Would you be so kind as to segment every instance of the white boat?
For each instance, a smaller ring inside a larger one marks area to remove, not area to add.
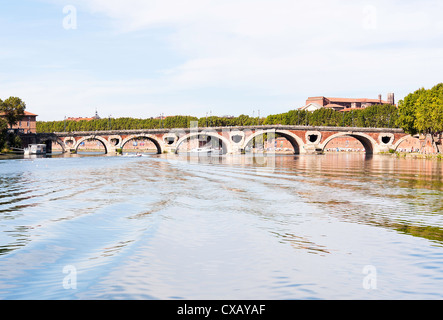
[[[41,155],[46,154],[46,144],[30,144],[27,149],[26,147],[24,150],[24,154],[27,155]]]
[[[220,148],[212,148],[211,150],[211,154],[216,155],[221,155],[223,154],[223,150]]]
[[[222,150],[219,148],[195,148],[190,151],[191,153],[206,154],[222,154]]]
[[[211,149],[207,148],[197,148],[193,149],[189,152],[194,153],[210,153],[211,151]]]
[[[127,157],[142,157],[142,154],[139,153],[135,154],[129,154],[127,153],[122,156]]]

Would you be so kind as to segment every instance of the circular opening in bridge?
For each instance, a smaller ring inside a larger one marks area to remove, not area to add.
[[[140,138],[135,138],[130,140],[125,143],[122,148],[122,152],[125,154],[134,154],[138,153],[149,154],[157,154],[160,152],[157,145],[150,139],[145,137],[138,137]]]
[[[231,139],[234,143],[238,143],[242,141],[243,137],[240,135],[233,135],[231,138]]]
[[[117,146],[119,143],[121,141],[117,138],[112,138],[110,141],[113,146]]]
[[[170,145],[174,144],[174,143],[176,139],[175,137],[167,137],[164,139],[166,144]]]
[[[318,139],[318,135],[311,134],[313,135],[309,135],[308,138],[311,143],[313,143],[317,141]]]
[[[106,154],[106,149],[104,145],[100,140],[95,139],[91,138],[93,139],[87,139],[81,142],[78,147],[77,150],[77,154],[90,155],[97,155]]]
[[[71,139],[67,139],[69,140],[66,140],[65,144],[69,147],[72,147],[75,143],[75,141]]]
[[[382,136],[382,137],[381,139],[383,144],[387,144],[391,141],[391,137],[387,136]]]

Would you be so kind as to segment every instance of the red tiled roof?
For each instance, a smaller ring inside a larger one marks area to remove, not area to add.
[[[378,103],[389,103],[386,101],[381,101],[378,99],[357,98],[332,98],[328,97],[327,99],[331,101],[332,102],[343,102],[347,103],[358,102],[365,103],[363,102]]]
[[[342,112],[346,112],[356,110],[362,110],[365,108],[346,108],[339,111]]]
[[[94,119],[95,118],[84,118],[80,117],[78,118],[70,117],[65,119],[68,121],[90,121]]]
[[[24,115],[27,116],[39,116],[36,114],[34,114],[30,112],[26,111],[24,111]],[[6,115],[5,114],[4,112],[0,112],[0,116]]]
[[[307,101],[308,100],[318,100],[326,98],[323,96],[318,96],[316,97],[308,97]]]
[[[342,98],[330,97],[318,96],[316,97],[310,97],[306,100],[309,101],[313,101],[317,100],[326,99],[332,104],[334,104],[334,102],[345,103],[351,103],[356,102],[365,103],[380,103],[380,100],[378,99],[357,98]],[[386,104],[389,102],[382,100],[381,103]]]

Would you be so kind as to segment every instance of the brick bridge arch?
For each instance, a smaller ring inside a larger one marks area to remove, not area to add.
[[[392,149],[395,151],[396,151],[401,144],[402,143],[412,137],[411,135],[406,135],[408,136],[405,136],[399,139],[394,145]]]
[[[202,130],[204,131],[197,132],[193,132],[186,134],[180,138],[178,140],[175,144],[175,153],[179,153],[178,152],[180,145],[189,139],[193,137],[204,136],[208,136],[212,138],[218,139],[222,143],[222,147],[224,151],[224,153],[231,153],[232,151],[232,143],[225,137],[212,130]]]
[[[107,153],[110,151],[111,147],[109,143],[106,139],[99,135],[89,135],[91,136],[87,136],[83,137],[76,141],[75,145],[71,148],[74,149],[76,153],[81,143],[90,140],[94,140],[98,141],[102,143],[105,149],[105,153]]]
[[[244,142],[243,149],[244,149],[257,137],[261,135],[273,133],[273,134],[277,134],[285,138],[290,142],[294,149],[294,154],[299,154],[304,151],[304,146],[307,144],[300,137],[288,130],[282,130],[269,129],[265,130],[259,130],[254,133],[253,133],[246,138]]]
[[[157,153],[160,154],[164,152],[163,144],[156,136],[149,134],[142,133],[138,134],[134,134],[127,137],[120,142],[119,146],[122,150],[126,144],[127,143],[132,140],[142,138],[148,139],[149,141],[153,142],[157,149]]]
[[[350,137],[354,138],[360,142],[363,146],[367,154],[373,154],[374,152],[377,148],[378,144],[376,140],[370,136],[364,133],[357,133],[341,132],[332,135],[325,139],[324,142],[319,145],[319,147],[323,152],[326,148],[327,144],[331,141],[336,138],[345,137]]]

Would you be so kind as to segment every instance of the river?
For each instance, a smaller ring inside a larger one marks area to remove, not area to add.
[[[0,299],[266,299],[275,300],[300,299],[443,299],[443,162],[435,160],[403,159],[384,155],[344,154],[261,157],[227,156],[206,158],[160,155],[133,157],[92,155],[0,160]]]

